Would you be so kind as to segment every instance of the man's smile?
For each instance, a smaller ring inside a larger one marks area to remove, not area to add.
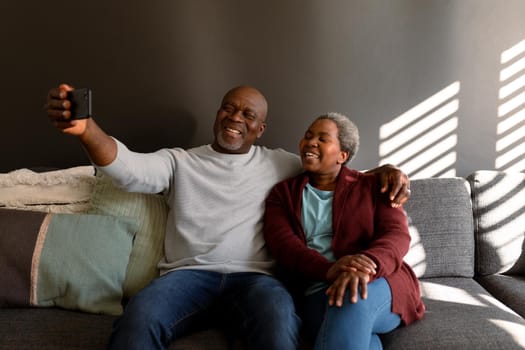
[[[236,134],[241,134],[241,131],[239,130],[228,127],[225,127],[224,130],[229,133]]]

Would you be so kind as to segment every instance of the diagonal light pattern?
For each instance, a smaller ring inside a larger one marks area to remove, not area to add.
[[[500,73],[500,83],[497,131],[495,169],[505,171],[521,171],[525,170],[525,40],[522,41],[502,52],[500,61],[502,66]]]
[[[457,136],[459,101],[458,96],[460,89],[460,82],[456,81],[387,123],[382,125],[379,130],[380,145],[379,150],[380,164],[389,163],[395,164],[413,179],[427,177],[445,177],[456,176],[456,168],[457,155],[456,148],[458,140]]]

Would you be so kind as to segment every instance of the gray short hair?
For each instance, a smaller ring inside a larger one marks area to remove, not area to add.
[[[338,138],[340,145],[342,151],[348,152],[349,156],[345,164],[349,162],[353,159],[357,152],[359,148],[359,132],[357,126],[346,116],[340,113],[334,112],[330,112],[316,118],[316,120],[327,119],[332,121],[336,124],[338,131]]]

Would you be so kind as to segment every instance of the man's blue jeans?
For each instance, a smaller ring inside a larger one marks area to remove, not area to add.
[[[306,334],[317,335],[314,350],[351,349],[382,349],[382,345],[378,334],[389,332],[398,327],[401,321],[399,315],[391,312],[391,291],[387,282],[383,277],[374,281],[368,285],[368,296],[366,300],[358,298],[358,302],[354,304],[350,303],[348,291],[346,292],[343,307],[328,306],[328,299],[325,294],[326,288],[305,298],[305,303],[301,308]]]
[[[213,319],[219,322],[242,337],[248,349],[296,350],[300,321],[296,314],[292,298],[283,285],[273,277],[257,273],[237,273],[227,274],[198,270],[177,270],[159,277],[132,298],[126,307],[123,315],[115,323],[109,349],[166,349],[173,340],[205,326]]]

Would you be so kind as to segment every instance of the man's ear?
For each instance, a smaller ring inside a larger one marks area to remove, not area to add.
[[[259,127],[259,130],[257,136],[257,138],[263,137],[262,136],[266,128],[266,123],[264,122],[263,121]]]

